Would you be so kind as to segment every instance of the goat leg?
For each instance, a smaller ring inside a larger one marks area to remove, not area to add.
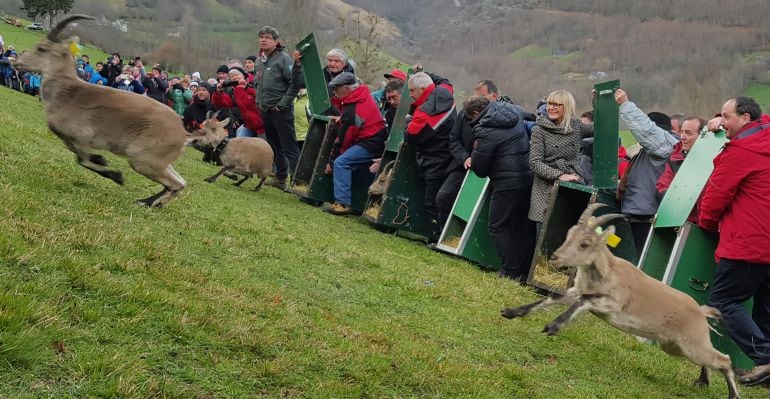
[[[264,176],[263,178],[261,178],[259,183],[254,189],[254,191],[259,191],[264,183],[266,179]]]
[[[511,319],[519,317],[523,317],[527,315],[533,311],[538,309],[544,307],[544,302],[548,301],[551,298],[544,298],[537,301],[524,305],[513,308],[506,308],[501,311],[501,316],[508,319]]]
[[[235,183],[233,183],[234,186],[239,187],[247,180],[251,178],[253,176],[247,175],[240,180]]]
[[[224,167],[221,169],[215,174],[205,179],[205,181],[209,183],[213,183],[223,174],[231,169],[231,168],[228,167]]]
[[[156,194],[144,199],[137,200],[137,204],[148,207],[152,207],[155,206],[156,202],[160,197],[164,195],[169,191],[168,188],[163,188],[165,189]]]
[[[585,295],[580,297],[565,311],[544,327],[543,332],[550,336],[555,335],[573,318],[583,311],[592,307],[592,303],[591,302],[594,296]]]
[[[75,154],[76,154],[78,163],[84,167],[104,177],[112,180],[122,186],[124,181],[122,175],[119,171],[109,169],[104,167],[106,164],[106,160],[102,157],[98,155],[88,153],[87,149],[82,148],[67,136],[62,133],[54,127],[49,125],[49,127],[53,133],[63,141],[68,149]]]
[[[138,163],[131,159],[130,164],[137,172],[163,185],[164,189],[159,193],[146,199],[139,201],[139,204],[152,207],[158,207],[163,205],[178,195],[185,188],[186,183],[182,177],[178,175],[171,165],[167,165],[163,168],[157,165]]]
[[[695,386],[704,387],[705,387],[709,386],[710,380],[710,371],[707,367],[703,366],[702,365],[700,374],[698,378],[694,383]]]
[[[107,166],[108,164],[107,160],[102,156],[97,154],[90,154],[89,159],[89,161],[98,165],[103,166]]]
[[[106,161],[98,155],[89,154],[87,159],[79,154],[78,155],[78,163],[88,169],[95,172],[101,176],[109,179],[113,181],[119,185],[123,185],[124,181],[122,174],[118,171],[105,168],[102,164],[97,163],[92,160],[93,157],[97,157],[106,164]]]
[[[547,297],[531,303],[514,308],[506,308],[501,311],[501,316],[508,319],[525,316],[532,312],[536,311],[554,304],[558,304],[571,305],[578,296],[575,287],[568,289],[564,296]]]

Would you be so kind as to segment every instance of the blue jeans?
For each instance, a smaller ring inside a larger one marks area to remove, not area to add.
[[[371,153],[360,145],[353,145],[348,149],[334,161],[333,170],[334,192],[335,200],[339,203],[348,206],[352,205],[352,176],[354,171],[362,167],[368,167],[371,162],[373,157]]]
[[[723,324],[731,337],[745,354],[754,361],[755,365],[765,365],[770,364],[770,264],[756,264],[737,260],[721,259],[716,270],[713,287],[710,293],[709,305],[719,310],[723,317]],[[752,297],[754,298],[752,314],[748,313],[742,304]]]
[[[237,129],[236,133],[236,137],[257,137],[257,136],[254,132],[249,129],[244,125],[242,125]]]

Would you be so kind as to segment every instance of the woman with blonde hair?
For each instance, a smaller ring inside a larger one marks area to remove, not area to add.
[[[546,114],[538,115],[536,123],[531,132],[529,162],[534,174],[529,214],[529,219],[537,223],[538,233],[542,225],[549,202],[551,188],[556,180],[568,182],[584,183],[580,176],[579,161],[580,139],[593,136],[593,124],[583,124],[576,115],[576,106],[574,98],[570,92],[563,90],[556,90],[548,95],[546,102]]]

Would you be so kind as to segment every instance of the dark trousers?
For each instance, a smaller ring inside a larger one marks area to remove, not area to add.
[[[718,265],[709,299],[709,305],[719,310],[723,317],[723,324],[731,337],[746,355],[754,361],[755,365],[763,365],[770,364],[770,264],[758,264],[735,260],[721,259]],[[752,315],[748,313],[742,304],[752,297],[754,298]]]
[[[443,229],[450,214],[452,207],[461,187],[467,172],[464,170],[456,170],[449,173],[448,175],[441,185],[436,195],[436,202],[437,218],[440,228]]]
[[[297,166],[299,155],[294,124],[294,117],[293,108],[290,107],[282,111],[275,111],[269,110],[261,112],[264,123],[267,140],[273,149],[276,179],[281,180],[285,180],[289,174],[293,174]]]
[[[627,215],[632,219],[630,223],[631,228],[634,239],[637,256],[641,256],[647,238],[652,225],[651,220],[653,216],[651,215]]]
[[[432,236],[428,238],[430,242],[437,240],[440,235],[443,226],[440,227],[437,219],[438,215],[436,201],[438,192],[444,181],[444,178],[424,178],[424,202],[426,218],[430,223]]]
[[[535,244],[535,225],[528,217],[531,192],[531,186],[521,188],[509,189],[497,189],[493,187],[490,202],[488,230],[502,264],[499,274],[524,281],[532,262]]]

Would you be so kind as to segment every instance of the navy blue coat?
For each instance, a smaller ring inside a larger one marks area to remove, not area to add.
[[[529,155],[530,145],[524,122],[524,110],[519,106],[501,102],[492,102],[480,115],[471,122],[473,141],[473,150],[471,154],[471,170],[482,178],[489,176],[495,189],[511,189],[522,188],[531,186],[533,179],[533,173],[529,164]]]

